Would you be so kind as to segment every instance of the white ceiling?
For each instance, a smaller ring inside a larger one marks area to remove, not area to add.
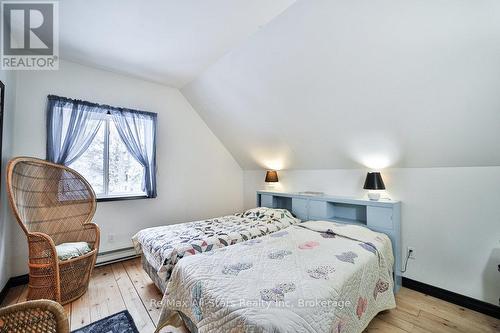
[[[151,0],[144,1],[132,0],[74,0],[59,2],[60,18],[60,53],[62,58],[91,66],[132,75],[173,86],[181,87],[194,78],[210,65],[286,9],[296,0]]]
[[[391,166],[408,167],[487,166],[500,165],[500,2],[495,0],[443,0],[402,1],[398,0],[299,0],[279,16],[222,58],[182,89],[183,93],[244,169],[265,168],[315,169],[368,167],[379,168]]]

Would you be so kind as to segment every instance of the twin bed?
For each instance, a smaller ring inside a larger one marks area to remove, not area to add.
[[[288,210],[260,207],[238,214],[207,220],[141,230],[133,239],[137,250],[142,253],[143,267],[155,283],[164,293],[159,329],[163,326],[183,327],[192,332],[333,332],[360,333],[378,312],[395,307],[393,271],[394,259],[391,241],[387,235],[372,231],[365,227],[326,221],[309,221],[300,223]]]
[[[271,209],[262,207],[248,210],[242,213],[204,220],[172,225],[149,228],[140,231],[132,239],[136,251],[142,254],[142,265],[157,287],[164,292],[173,269],[180,259],[235,244],[267,235],[301,222],[286,209]]]

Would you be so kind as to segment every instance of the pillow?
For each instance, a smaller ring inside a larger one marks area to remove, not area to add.
[[[89,244],[85,242],[72,242],[68,243],[63,243],[56,246],[56,250],[59,260],[67,260],[81,256],[91,251]]]
[[[262,207],[253,208],[248,210],[241,214],[241,216],[244,217],[262,220],[287,222],[292,225],[300,222],[300,220],[294,217],[292,213],[286,209],[282,209]]]

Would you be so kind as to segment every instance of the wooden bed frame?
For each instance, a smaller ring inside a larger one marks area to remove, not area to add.
[[[291,212],[298,218],[304,221],[311,220],[323,220],[364,226],[374,231],[384,233],[391,239],[395,261],[394,268],[394,292],[399,291],[402,283],[402,277],[401,273],[402,263],[401,238],[401,203],[398,201],[387,200],[375,201],[323,195],[307,195],[296,193],[290,193],[266,191],[257,191],[257,207],[280,208],[286,209]]]

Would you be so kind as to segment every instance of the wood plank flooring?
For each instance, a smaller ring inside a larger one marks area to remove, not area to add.
[[[95,268],[88,291],[84,296],[65,307],[69,315],[71,328],[73,330],[125,309],[130,312],[140,332],[150,333],[154,331],[161,310],[155,303],[161,301],[162,295],[142,269],[139,258],[127,261],[116,263],[106,266]],[[403,287],[396,297],[397,303],[396,309],[380,313],[370,324],[365,333],[500,333],[500,320],[481,314]],[[5,306],[26,300],[27,286],[20,286],[10,289],[1,306]]]

